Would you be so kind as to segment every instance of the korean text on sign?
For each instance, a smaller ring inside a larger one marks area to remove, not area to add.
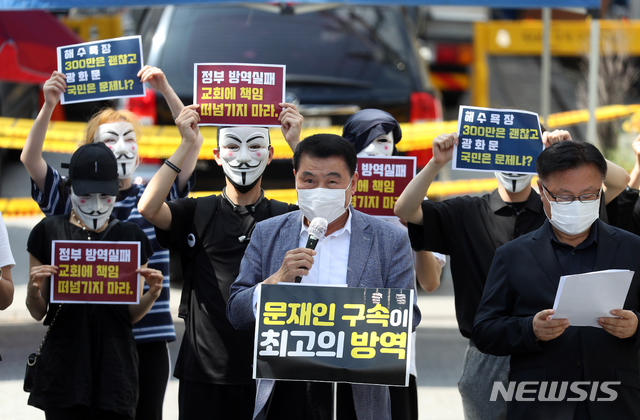
[[[535,173],[535,162],[543,147],[541,137],[541,131],[538,115],[527,111],[484,108],[461,106],[459,111],[458,128],[458,145],[454,146],[453,169],[499,172],[522,173]]]
[[[67,91],[61,95],[61,104],[111,99],[126,97],[137,97],[145,95],[145,86],[136,75],[143,66],[143,61],[140,35],[59,47],[57,48],[58,70],[66,75]]]
[[[357,170],[359,177],[357,184],[356,193],[352,197],[351,203],[355,209],[374,216],[389,216],[394,217],[393,209],[396,201],[404,189],[415,175],[416,167],[416,157],[358,157]]]
[[[409,341],[411,332],[413,291],[402,289],[366,289],[337,287],[262,285],[256,334],[254,373],[257,378],[339,381],[362,383],[397,384],[404,385],[407,379],[407,362],[410,358],[411,347]],[[385,374],[380,374],[380,366],[384,366]]]
[[[194,103],[200,104],[201,125],[240,125],[263,126],[279,126],[278,116],[282,110],[279,104],[284,101],[286,67],[279,65],[212,63],[195,63],[194,68]]]
[[[140,295],[139,275],[134,271],[140,267],[139,242],[78,241],[53,241],[52,256],[52,263],[59,267],[58,273],[52,276],[51,295],[51,302],[82,303],[119,303],[123,304],[138,303]]]

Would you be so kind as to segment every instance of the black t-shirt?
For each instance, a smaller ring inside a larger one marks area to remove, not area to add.
[[[218,384],[252,384],[253,331],[236,331],[226,318],[226,306],[229,296],[229,288],[238,275],[241,260],[249,240],[239,241],[240,237],[250,237],[255,224],[272,216],[270,200],[262,199],[252,206],[234,206],[221,195],[216,197],[216,210],[201,238],[197,238],[194,222],[197,200],[188,198],[175,200],[168,203],[172,217],[170,232],[156,228],[157,239],[160,245],[181,253],[184,274],[191,277],[192,290],[185,325],[185,331],[174,373],[176,377],[193,381]],[[297,210],[297,206],[289,205],[288,211]],[[185,264],[191,265],[185,270]]]
[[[29,400],[29,404],[40,408],[67,407],[80,404],[131,416],[135,414],[138,396],[137,355],[128,305],[90,304],[64,304],[51,327],[37,365],[37,375]],[[28,252],[45,265],[51,264],[52,240],[87,240],[87,232],[69,222],[70,214],[46,217],[33,228],[28,240]],[[90,233],[92,240],[113,241],[138,241],[141,245],[141,264],[145,264],[153,253],[148,238],[138,226],[129,222],[116,222],[109,230],[101,233]],[[49,325],[60,305],[50,303],[44,323]]]
[[[606,206],[609,217],[609,224],[628,231],[637,235],[640,235],[640,209],[639,190],[628,187]]]
[[[528,199],[518,213],[513,205],[503,202],[497,190],[480,197],[464,196],[437,202],[425,200],[422,204],[424,226],[409,224],[409,234],[413,249],[418,250],[427,250],[449,255],[454,289],[456,316],[460,331],[464,337],[470,338],[478,305],[481,299],[484,286],[496,249],[513,239],[537,229],[542,225],[546,218],[539,195],[532,189]]]

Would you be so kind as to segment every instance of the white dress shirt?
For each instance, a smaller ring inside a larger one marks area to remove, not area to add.
[[[315,249],[317,253],[314,257],[314,262],[308,274],[302,277],[301,283],[312,284],[337,285],[346,285],[347,268],[350,245],[351,224],[352,216],[350,209],[348,207],[349,215],[344,227],[320,240]],[[300,234],[299,247],[305,247],[309,236],[308,228],[304,223],[304,218],[302,218]]]
[[[314,262],[308,274],[303,276],[300,283],[307,284],[336,285],[341,285],[346,286],[347,282],[347,271],[350,243],[352,214],[350,208],[348,208],[349,215],[344,227],[321,239],[318,243],[315,249],[317,253],[314,257]],[[299,247],[305,248],[309,235],[308,228],[304,223],[304,218],[301,214],[301,226],[299,242]],[[261,288],[262,282],[255,289],[253,295],[253,301],[254,317],[257,312],[257,306],[258,294]]]

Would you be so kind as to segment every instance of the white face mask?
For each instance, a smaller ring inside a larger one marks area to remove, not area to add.
[[[531,180],[533,179],[533,175],[529,174],[520,174],[500,172],[494,172],[494,174],[500,183],[508,192],[513,193],[518,193],[522,191],[531,185]]]
[[[234,186],[241,191],[247,187],[253,187],[263,173],[268,162],[269,154],[269,136],[267,128],[234,126],[220,129],[219,152],[224,172]]]
[[[600,197],[595,201],[588,203],[583,203],[576,199],[572,202],[568,204],[560,204],[550,199],[545,190],[543,192],[550,204],[551,217],[547,216],[550,222],[555,228],[564,233],[570,235],[577,235],[586,231],[599,216],[600,201]]]
[[[84,223],[87,228],[95,231],[99,229],[106,223],[110,216],[115,205],[116,197],[98,193],[94,193],[83,196],[79,196],[74,193],[72,185],[70,197],[75,215]]]
[[[133,172],[137,167],[139,162],[138,155],[138,148],[135,131],[133,125],[127,122],[120,121],[112,123],[106,123],[99,126],[94,139],[94,143],[101,142],[108,146],[114,154],[118,163],[118,175],[120,179],[130,178]]]
[[[310,221],[318,217],[326,219],[327,223],[331,223],[339,217],[344,214],[346,209],[345,202],[347,202],[347,193],[351,187],[352,179],[346,189],[333,189],[323,188],[301,189],[296,188],[298,196],[298,204],[303,215]]]
[[[393,152],[393,143],[394,145],[393,130],[387,134],[379,136],[374,140],[365,148],[361,152],[356,155],[360,157],[375,156],[392,156]]]

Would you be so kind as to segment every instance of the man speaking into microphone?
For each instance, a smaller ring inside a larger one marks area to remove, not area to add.
[[[356,153],[352,145],[339,135],[319,134],[307,138],[297,146],[293,157],[294,173],[300,210],[258,223],[241,264],[239,275],[231,287],[226,313],[233,326],[239,329],[254,328],[257,288],[262,284],[292,283],[299,275],[302,283],[355,287],[392,288],[413,289],[414,279],[410,243],[406,232],[391,224],[354,210],[349,204],[357,186]],[[287,418],[316,418],[309,413],[330,419],[333,402],[331,384],[323,383],[258,379],[254,418],[278,419]],[[356,384],[338,384],[337,393],[338,419],[391,419],[388,387]],[[317,218],[325,218],[328,224],[325,237],[318,242],[315,250],[306,247],[310,222]],[[419,310],[414,302],[414,330],[420,320]]]

